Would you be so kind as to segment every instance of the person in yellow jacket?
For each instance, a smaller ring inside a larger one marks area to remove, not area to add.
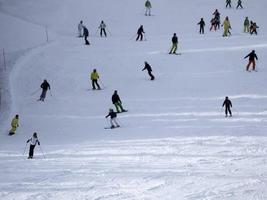
[[[11,124],[11,130],[9,131],[9,135],[14,135],[16,131],[17,127],[19,127],[19,115],[17,115],[12,119]]]
[[[229,31],[231,28],[230,22],[228,17],[226,17],[222,25],[224,28],[223,38],[224,37],[225,37],[230,35],[230,31]]]
[[[99,91],[101,89],[98,83],[99,75],[96,70],[95,68],[91,74],[91,78],[93,90],[95,90],[96,89],[95,84],[97,87]]]

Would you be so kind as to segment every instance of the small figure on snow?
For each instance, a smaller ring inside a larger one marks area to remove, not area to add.
[[[19,115],[18,114],[16,115],[15,116],[12,120],[11,123],[11,130],[9,131],[9,135],[14,135],[16,131],[17,127],[19,127]]]
[[[222,25],[224,28],[223,38],[224,37],[229,36],[232,34],[230,32],[231,26],[228,16],[227,16],[224,21]]]
[[[106,25],[103,20],[102,20],[98,28],[100,29],[100,35],[102,38],[102,33],[104,33],[105,37],[107,37],[106,30],[105,31]]]
[[[145,13],[146,17],[147,15],[151,16],[151,10],[152,6],[150,1],[148,0],[146,0],[145,5],[146,10]]]
[[[112,96],[112,102],[116,108],[117,113],[123,112],[127,112],[126,111],[122,106],[122,103],[120,98],[117,92],[117,90],[115,90],[113,95]]]
[[[46,81],[48,80],[44,80],[40,87],[42,88],[42,93],[41,93],[39,101],[44,101],[44,100],[46,96],[47,90],[49,89],[50,91],[50,84]]]
[[[79,25],[78,23],[78,31],[79,37],[83,37],[83,21],[80,21]]]
[[[252,35],[254,32],[257,36],[257,28],[259,28],[256,23],[257,22],[251,22],[250,29],[250,34]]]
[[[34,154],[34,149],[36,145],[36,144],[40,145],[40,143],[38,139],[37,134],[35,131],[33,135],[29,140],[28,138],[27,143],[29,143],[30,141],[29,155],[28,159],[32,159]]]
[[[204,29],[205,23],[203,18],[201,18],[200,22],[198,24],[200,27],[199,33],[202,34],[204,34]]]
[[[246,17],[244,21],[244,32],[247,33],[249,32],[249,27],[250,23],[248,17]]]
[[[210,30],[211,32],[213,28],[216,32],[217,22],[215,17],[213,17],[210,22],[211,24]]]
[[[243,10],[242,1],[242,0],[238,0],[236,9],[238,9],[240,6]]]
[[[83,26],[83,32],[85,41],[85,45],[90,45],[89,41],[87,39],[89,36],[89,32],[87,28],[85,27],[87,26]]]
[[[149,80],[154,80],[155,78],[153,74],[151,73],[152,71],[152,69],[150,65],[145,61],[144,63],[145,65],[143,69],[142,70],[142,71],[147,70],[148,74],[149,75],[151,79]]]
[[[226,96],[222,106],[223,108],[225,105],[225,117],[229,116],[228,115],[228,111],[230,115],[230,117],[232,117],[232,113],[230,108],[232,107],[232,104],[228,97]]]
[[[105,116],[106,118],[110,117],[110,121],[111,127],[110,128],[112,129],[117,127],[121,127],[120,126],[117,121],[116,119],[117,115],[113,110],[111,107],[109,110],[109,112],[107,116]]]
[[[216,9],[213,14],[215,19],[215,30],[218,29],[220,29],[220,14],[217,9]]]
[[[226,0],[226,8],[228,8],[228,5],[231,9],[231,0]]]
[[[248,56],[249,57],[249,61],[246,68],[246,71],[249,71],[249,68],[252,63],[252,70],[256,71],[255,70],[255,65],[256,67],[255,59],[258,60],[258,58],[256,54],[255,55],[255,50],[252,50],[251,53],[250,53],[246,56],[244,58],[245,60]]]
[[[138,30],[137,32],[137,36],[136,40],[137,42],[140,36],[140,41],[144,40],[143,39],[143,32],[145,34],[143,27],[143,25],[141,25]]]
[[[172,46],[170,51],[169,54],[176,54],[176,52],[178,44],[178,36],[177,38],[176,33],[174,33],[172,39]]]
[[[98,83],[99,75],[100,74],[98,74],[96,69],[95,68],[91,74],[92,87],[94,87],[91,89],[95,90],[96,89],[95,84],[97,87],[99,91],[101,89]]]

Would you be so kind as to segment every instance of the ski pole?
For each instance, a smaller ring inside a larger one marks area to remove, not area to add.
[[[23,157],[26,151],[27,145],[28,144],[27,141],[23,152]]]
[[[44,158],[46,158],[42,149],[40,145],[38,145]]]
[[[109,124],[108,118],[106,118],[107,126],[111,126]]]
[[[112,36],[111,32],[107,29],[109,28],[106,28],[110,35],[111,36]]]
[[[32,96],[38,92],[41,88],[39,88],[39,89],[35,91],[32,93],[31,92],[31,96]]]
[[[147,41],[146,34],[144,32],[144,40]]]
[[[103,87],[104,89],[105,87],[105,86],[101,80],[100,78],[99,80],[100,82]]]
[[[136,34],[129,39],[130,40],[131,40],[136,37]]]
[[[97,29],[94,35],[96,36],[98,32],[98,29]]]

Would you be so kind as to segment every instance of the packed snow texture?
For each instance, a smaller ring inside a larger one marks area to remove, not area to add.
[[[233,1],[233,9],[226,9],[224,0],[187,1],[175,0],[162,1],[152,0],[152,16],[145,16],[144,0],[63,0],[59,1],[47,0],[0,0],[0,48],[6,51],[8,68],[4,70],[3,59],[1,55],[1,103],[0,166],[0,199],[91,199],[95,200],[170,199],[225,199],[229,200],[260,199],[267,199],[267,165],[267,108],[266,65],[267,43],[266,0],[250,1],[243,1],[243,9],[235,9],[236,1]],[[103,129],[110,124],[104,117],[112,106],[111,96],[117,89],[124,106],[129,112],[117,115],[121,128],[110,130]],[[211,15],[217,7],[221,15],[221,21],[228,15],[232,26],[232,36],[228,38],[222,37],[223,28],[215,32],[209,31]],[[27,160],[28,147],[25,142],[35,131],[38,133],[42,149],[36,147],[36,159]],[[242,58],[254,49],[259,58],[256,66],[257,72],[246,72],[245,68],[248,60]],[[257,36],[243,33],[243,22],[246,16],[260,26]],[[77,26],[81,19],[89,30],[90,46],[85,46],[83,38],[78,38]],[[91,91],[90,74],[95,67],[99,73],[102,91]],[[38,102],[41,91],[40,85],[44,78],[52,85],[45,102]],[[233,118],[225,118],[222,104],[226,95],[233,103]],[[20,115],[20,125],[15,135],[11,137],[7,135],[10,128],[10,122],[16,113]],[[169,55],[172,33],[177,33],[179,41],[178,51],[182,55]],[[151,65],[156,79],[151,82],[146,72],[141,72],[145,60]],[[107,38],[100,38],[98,27],[102,19],[107,25]],[[144,25],[145,41],[135,42],[137,28]],[[197,24],[202,16],[206,23],[204,36],[198,33],[199,28]]]

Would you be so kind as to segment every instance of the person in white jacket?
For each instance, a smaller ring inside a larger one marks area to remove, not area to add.
[[[105,37],[107,37],[106,30],[105,31],[106,25],[103,20],[102,20],[98,28],[100,29],[100,34],[101,38],[104,32]]]
[[[40,145],[40,143],[38,139],[37,134],[35,131],[32,137],[33,138],[28,139],[27,142],[28,144],[30,141],[29,155],[28,159],[32,159],[33,157],[34,151],[34,147],[35,149],[36,144]]]
[[[78,31],[79,37],[83,37],[83,21],[80,21],[79,25],[78,23]]]

